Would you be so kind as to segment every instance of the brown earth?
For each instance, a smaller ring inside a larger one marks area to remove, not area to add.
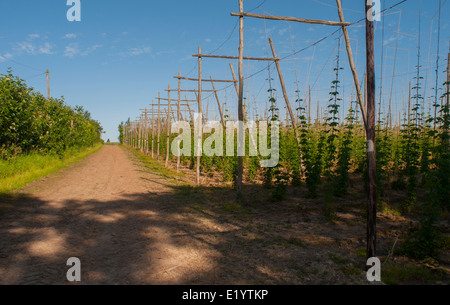
[[[288,200],[281,204],[265,204],[267,194],[258,187],[245,186],[246,198],[243,203],[237,203],[232,196],[232,192],[228,186],[195,188],[179,179],[184,175],[169,175],[163,171],[153,170],[162,167],[155,161],[150,161],[150,167],[132,152],[119,146],[106,146],[77,164],[33,183],[10,197],[0,200],[0,284],[68,284],[66,273],[69,268],[66,264],[67,258],[76,257],[81,260],[81,284],[367,284],[364,268],[365,259],[359,253],[364,249],[365,227],[361,209],[350,206],[343,212],[338,212],[339,220],[333,223],[324,221],[314,202],[306,200]],[[404,220],[383,216],[384,231],[380,230],[381,251],[389,253]]]

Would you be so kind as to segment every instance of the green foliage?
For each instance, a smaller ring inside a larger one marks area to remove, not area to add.
[[[100,136],[103,129],[99,123],[91,119],[91,115],[80,106],[73,108],[65,104],[63,99],[53,99],[47,100],[44,96],[26,85],[24,81],[13,75],[10,69],[7,75],[0,75],[0,156],[7,159],[23,153],[39,152],[44,153],[55,153],[61,157],[67,149],[78,147],[89,147],[101,142]]]
[[[273,169],[273,174],[275,178],[274,184],[274,188],[272,189],[271,198],[274,201],[280,201],[285,198],[285,197],[287,193],[287,187],[289,180],[289,174],[288,174],[284,172],[283,171],[280,166],[278,166]]]
[[[438,272],[434,273],[429,269],[417,265],[413,263],[409,263],[403,264],[387,262],[382,268],[381,277],[382,281],[387,285],[416,284],[420,283],[423,284],[438,280],[442,280],[444,276]]]
[[[308,196],[312,198],[317,197],[317,191],[319,186],[321,182],[321,176],[323,168],[323,155],[325,144],[326,138],[326,134],[324,129],[319,129],[317,137],[317,145],[314,141],[310,141],[306,148],[310,157],[309,157],[305,163],[306,171],[306,183],[308,191]]]
[[[352,148],[351,147],[353,135],[354,123],[354,111],[352,106],[349,111],[348,117],[346,119],[346,123],[344,127],[344,132],[340,140],[340,143],[338,151],[338,158],[336,174],[337,174],[333,182],[333,187],[334,195],[339,196],[344,195],[348,193],[349,183],[349,176],[350,164],[351,152]]]
[[[64,152],[63,156],[59,156],[53,153],[49,153],[44,155],[36,152],[33,152],[28,154],[16,155],[8,160],[0,159],[0,194],[9,192],[20,188],[28,183],[57,171],[79,160],[96,151],[103,146],[99,144],[92,148],[71,148]]]

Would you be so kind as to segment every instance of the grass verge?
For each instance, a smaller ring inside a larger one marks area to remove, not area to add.
[[[121,146],[133,153],[135,157],[143,163],[146,169],[153,173],[168,179],[171,182],[178,185],[182,184],[187,185],[189,184],[181,180],[184,175],[182,172],[178,172],[170,168],[166,168],[163,163],[152,158],[142,153],[138,149],[134,149],[126,146]]]
[[[411,262],[402,264],[389,262],[382,267],[381,277],[383,282],[389,285],[394,285],[413,284],[417,285],[434,283],[437,281],[445,281],[445,272],[441,270],[432,270],[428,268],[415,264]]]
[[[43,155],[35,153],[16,157],[8,161],[4,160],[0,160],[0,194],[7,194],[24,186],[29,183],[55,172],[72,164],[99,150],[103,145],[99,144],[93,147],[82,149],[75,149],[67,151],[62,158],[56,155]]]

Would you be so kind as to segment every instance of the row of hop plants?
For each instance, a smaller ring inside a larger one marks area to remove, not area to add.
[[[53,98],[47,99],[42,94],[27,86],[25,81],[14,75],[10,68],[5,76],[0,74],[0,158],[9,159],[21,154],[32,153],[53,153],[62,156],[67,149],[89,147],[101,142],[101,137],[102,128],[98,122],[92,119],[90,113],[79,106],[73,107],[66,105],[63,98],[59,99]]]
[[[449,142],[450,112],[448,103],[434,103],[433,110],[425,113],[424,100],[420,93],[421,78],[418,73],[416,84],[412,89],[417,92],[412,98],[412,104],[409,117],[405,114],[402,126],[392,127],[381,119],[377,124],[376,142],[377,154],[377,190],[380,209],[389,202],[389,190],[393,189],[404,193],[404,199],[398,210],[403,213],[416,213],[421,217],[420,226],[411,229],[404,247],[406,254],[415,258],[436,257],[440,236],[437,226],[441,212],[450,210],[449,197],[449,185],[450,161]],[[353,101],[344,120],[340,121],[340,109],[342,102],[339,91],[340,85],[339,76],[341,69],[338,55],[336,60],[335,77],[332,81],[325,121],[310,124],[306,114],[306,107],[303,99],[297,97],[298,128],[300,151],[292,126],[285,126],[277,136],[280,144],[279,163],[275,168],[260,168],[259,163],[263,156],[244,157],[246,181],[259,181],[271,191],[271,199],[276,202],[286,197],[288,186],[305,186],[309,197],[316,198],[321,194],[324,198],[323,212],[327,219],[332,220],[336,218],[334,198],[347,195],[351,189],[350,176],[360,175],[367,186],[366,138],[362,122],[358,119],[359,104]],[[212,174],[219,172],[225,181],[234,181],[237,171],[237,157],[212,157],[202,156],[201,161],[201,169],[203,173]],[[269,74],[268,98],[269,102],[269,122],[279,121],[279,111],[275,91],[271,86]],[[183,162],[193,169],[196,161],[194,157],[182,157]],[[444,102],[450,94],[446,91],[440,98]],[[425,192],[425,196],[418,198],[419,189]],[[449,83],[443,83],[444,89]],[[161,140],[163,147],[166,142]]]
[[[299,116],[300,154],[293,130],[290,126],[282,127],[278,136],[280,145],[279,162],[275,168],[260,168],[259,163],[263,156],[244,157],[246,181],[260,181],[269,188],[278,188],[279,192],[274,198],[282,198],[288,185],[296,186],[306,185],[309,197],[315,198],[324,188],[331,196],[346,196],[350,187],[350,173],[366,175],[366,142],[362,123],[357,118],[359,105],[353,101],[343,122],[339,121],[339,115],[341,100],[339,96],[339,72],[341,68],[336,66],[336,79],[332,81],[326,121],[308,124],[303,100],[297,99]],[[413,211],[416,203],[418,189],[425,186],[428,179],[438,170],[446,170],[445,155],[442,151],[442,137],[446,135],[448,120],[444,107],[437,112],[436,127],[434,131],[429,121],[416,119],[424,115],[416,113],[420,109],[413,104],[410,124],[405,123],[401,128],[389,128],[382,122],[378,122],[376,143],[377,149],[377,160],[378,198],[384,201],[387,187],[406,191],[406,198],[401,208],[405,212]],[[209,157],[205,155],[201,158],[201,173],[212,174],[219,172],[225,181],[234,181],[237,165],[237,157],[217,156]],[[270,121],[279,120],[277,101],[273,93],[274,89],[269,89],[270,113]],[[166,145],[165,126],[160,136],[160,145],[161,159],[165,159]],[[183,156],[181,162],[193,169],[197,158]],[[446,194],[446,185],[442,182],[442,194]],[[194,147],[194,138],[191,139],[192,156]],[[249,142],[247,137],[245,150],[248,151]],[[176,135],[172,134],[170,140],[171,144]],[[156,150],[156,135],[153,146]],[[170,155],[171,160],[175,160],[176,156]],[[235,152],[237,146],[235,137]]]
[[[339,73],[341,69],[338,58],[335,70],[335,79],[332,81],[326,121],[307,124],[306,108],[301,98],[297,99],[298,124],[301,147],[299,151],[293,129],[289,126],[281,128],[279,136],[280,152],[280,163],[274,168],[259,168],[260,156],[244,158],[245,174],[248,181],[261,180],[266,187],[275,189],[273,199],[283,199],[287,185],[297,186],[302,184],[306,185],[310,197],[314,198],[325,189],[328,196],[343,196],[348,193],[350,186],[350,173],[366,174],[366,143],[362,123],[357,119],[359,106],[356,102],[352,102],[344,121],[339,121],[341,100],[339,96]],[[411,108],[411,118],[400,127],[390,128],[383,121],[378,122],[376,143],[377,149],[377,160],[378,198],[383,201],[388,187],[406,191],[406,198],[401,208],[403,212],[412,211],[416,205],[418,188],[425,186],[427,179],[431,179],[431,174],[441,169],[445,170],[445,154],[442,153],[441,138],[446,135],[445,127],[448,123],[444,107],[437,112],[436,122],[432,122],[429,114],[427,120],[420,119],[426,115],[420,113],[421,97],[418,95],[411,97],[417,101]],[[224,180],[233,182],[237,168],[237,157],[214,156],[208,157],[204,155],[201,159],[201,169],[203,173],[221,172]],[[279,110],[273,88],[269,88],[270,121],[279,120]],[[195,157],[182,157],[182,162],[193,169],[196,161]],[[162,133],[160,141],[161,154],[165,156],[166,136]],[[441,194],[446,194],[445,180],[441,179]],[[192,138],[190,147],[194,148],[194,139]],[[171,134],[171,143],[175,136]],[[249,141],[246,141],[247,151]],[[438,126],[433,130],[432,125]]]

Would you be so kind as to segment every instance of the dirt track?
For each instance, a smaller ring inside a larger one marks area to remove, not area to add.
[[[157,162],[146,159],[146,165],[132,152],[119,146],[105,146],[99,151],[66,169],[30,184],[14,196],[4,198],[0,196],[0,284],[71,284],[66,280],[67,258],[76,257],[81,260],[81,284],[223,284],[227,285],[252,284],[368,284],[364,271],[365,259],[358,254],[365,245],[365,219],[360,207],[362,199],[354,196],[353,200],[342,199],[337,203],[339,220],[332,222],[325,221],[321,212],[321,205],[314,200],[305,198],[305,189],[293,189],[289,198],[279,203],[269,201],[267,191],[259,185],[246,184],[244,200],[240,203],[236,202],[236,194],[230,187],[218,184],[213,186],[206,179],[203,187],[198,188],[174,181],[171,175],[166,176]],[[406,222],[402,216],[379,215],[379,253],[388,253]],[[182,178],[188,182],[193,178],[185,173]]]
[[[77,257],[81,260],[82,284],[172,284],[196,282],[196,278],[204,272],[211,272],[214,268],[210,258],[215,256],[214,251],[195,246],[199,243],[185,234],[182,221],[173,221],[174,218],[180,220],[182,216],[175,214],[170,208],[175,198],[173,189],[160,177],[145,171],[139,161],[135,160],[130,152],[118,146],[105,146],[98,152],[69,168],[27,186],[21,193],[27,194],[27,198],[14,201],[14,207],[3,208],[0,223],[0,284],[67,284],[66,273],[69,268],[66,264],[68,257]],[[191,273],[193,265],[196,272]]]

